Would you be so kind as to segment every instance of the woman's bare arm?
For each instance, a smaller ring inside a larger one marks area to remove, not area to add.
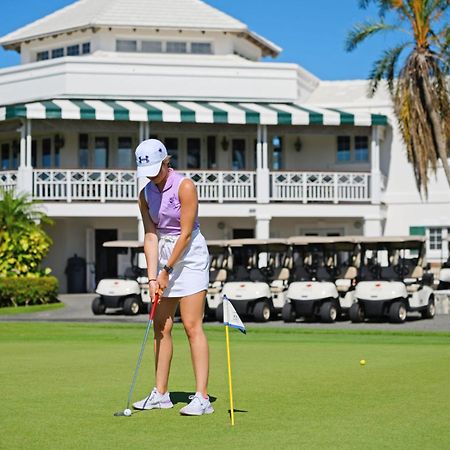
[[[157,279],[158,263],[158,239],[155,225],[149,215],[148,207],[143,190],[140,193],[138,202],[142,218],[145,233],[144,240],[144,251],[147,264],[147,273],[149,279]]]

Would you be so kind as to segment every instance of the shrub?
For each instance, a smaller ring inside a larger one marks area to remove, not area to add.
[[[58,288],[58,280],[53,276],[32,277],[31,276],[23,277],[0,277],[0,306],[17,306],[43,304],[57,302]]]

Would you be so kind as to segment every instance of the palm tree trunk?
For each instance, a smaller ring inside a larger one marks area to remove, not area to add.
[[[441,120],[433,104],[428,84],[428,76],[426,80],[422,75],[421,80],[422,90],[424,97],[427,112],[428,112],[432,127],[432,130],[436,144],[438,156],[441,162],[450,188],[450,168],[448,163],[447,144]]]

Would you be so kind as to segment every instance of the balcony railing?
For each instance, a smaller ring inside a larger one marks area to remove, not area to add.
[[[369,187],[370,173],[340,172],[271,172],[271,200],[278,201],[302,201],[303,203],[314,202],[331,202],[335,203],[344,202],[366,202],[370,201]]]
[[[33,198],[45,201],[62,201],[66,202],[79,201],[112,202],[137,201],[138,187],[134,170],[106,170],[84,169],[69,170],[51,169],[33,169]],[[319,202],[330,203],[353,202],[370,202],[370,174],[359,172],[288,172],[278,171],[270,173],[270,200],[282,202]],[[256,171],[197,171],[181,170],[184,174],[196,183],[200,201],[209,202],[253,202],[257,200],[256,183]],[[13,189],[17,183],[17,171],[0,171],[0,188]]]
[[[0,171],[0,188],[1,188],[7,191],[13,190],[16,186],[17,182],[17,171]]]

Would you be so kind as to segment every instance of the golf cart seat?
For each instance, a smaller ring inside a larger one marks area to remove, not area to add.
[[[226,281],[227,277],[227,272],[226,270],[222,268],[223,269],[216,269],[210,270],[209,275],[209,283],[212,284],[218,282],[222,283]]]
[[[353,280],[355,280],[357,276],[357,271],[356,267],[352,266],[349,266],[345,269],[343,277],[341,278],[336,279],[335,284],[338,291],[338,292],[342,292],[344,293],[348,291],[351,287],[353,282]]]
[[[420,266],[415,266],[412,271],[412,273],[405,278],[404,278],[403,282],[405,283],[407,290],[407,292],[411,293],[416,292],[421,288],[421,284],[420,281],[422,280],[423,276],[423,268]]]
[[[276,269],[273,276],[273,279],[270,286],[271,290],[271,292],[276,293],[282,292],[284,289],[290,277],[290,272],[288,268],[286,267],[281,267],[277,269]]]

